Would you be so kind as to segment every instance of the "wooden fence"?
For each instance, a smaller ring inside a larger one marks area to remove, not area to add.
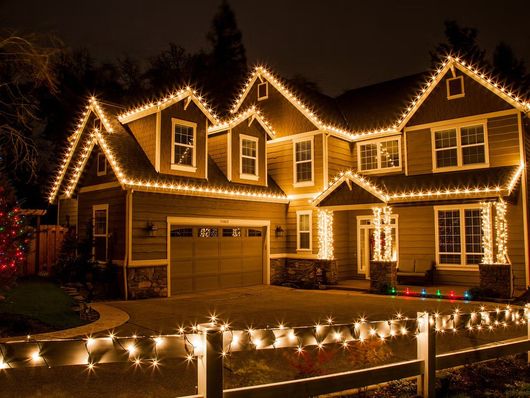
[[[197,395],[187,397],[220,398],[259,398],[278,397],[301,398],[355,389],[406,378],[417,377],[418,395],[429,398],[435,397],[436,371],[520,353],[527,353],[530,363],[530,303],[525,308],[508,306],[504,309],[486,310],[446,315],[422,312],[415,318],[402,318],[379,321],[360,321],[353,324],[331,324],[289,328],[283,327],[261,329],[233,330],[216,322],[195,326],[190,330],[181,329],[176,335],[118,337],[111,333],[107,337],[61,340],[35,341],[30,338],[19,341],[0,342],[0,369],[34,366],[46,366],[87,365],[89,370],[99,364],[115,362],[132,362],[137,365],[157,366],[162,359],[185,358],[190,361],[197,361]],[[224,390],[223,381],[224,358],[234,351],[286,348],[302,349],[311,346],[321,348],[328,344],[346,344],[371,338],[389,339],[398,335],[415,337],[417,344],[417,357],[411,360],[363,369],[282,382]],[[462,332],[477,333],[505,329],[509,327],[523,328],[528,336],[516,339],[501,341],[454,352],[436,355],[436,333]]]
[[[51,268],[58,258],[61,248],[63,240],[68,230],[67,228],[55,225],[41,225],[36,227],[32,236],[30,243],[26,261],[21,271],[23,275],[47,275],[51,272]]]

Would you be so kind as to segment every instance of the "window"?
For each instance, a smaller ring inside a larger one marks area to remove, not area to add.
[[[312,217],[312,210],[306,211],[297,211],[297,250],[311,250],[312,246],[312,231],[311,227]]]
[[[438,241],[437,246],[438,257],[437,261],[438,265],[447,265],[452,266],[459,265],[463,266],[478,265],[482,260],[483,253],[482,248],[482,238],[481,211],[479,207],[460,207],[450,206],[448,207],[441,207],[436,209],[436,224]]]
[[[95,260],[103,262],[107,260],[108,244],[108,204],[98,205],[93,206],[93,255]]]
[[[250,229],[250,227],[247,231],[247,236],[250,237],[261,237],[262,235],[262,231],[259,229]]]
[[[447,90],[447,97],[448,99],[452,99],[461,98],[465,96],[464,89],[464,85],[463,76],[459,76],[454,78],[450,78],[446,80]]]
[[[434,152],[433,156],[434,170],[452,168],[473,168],[479,165],[488,165],[486,145],[487,147],[487,137],[484,124],[478,124],[469,126],[444,129],[433,132]]]
[[[176,119],[172,119],[172,141],[171,164],[171,169],[176,170],[195,171],[196,135],[196,124],[194,123]]]
[[[359,169],[364,172],[386,170],[388,171],[401,169],[400,157],[401,153],[401,138],[391,138],[366,142],[358,144],[358,157]]]
[[[218,229],[216,228],[208,227],[204,227],[199,229],[199,237],[204,238],[218,237]]]
[[[294,142],[294,185],[299,187],[304,186],[310,186],[314,185],[313,178],[313,138],[310,139],[296,142]]]
[[[175,228],[171,229],[170,236],[173,237],[192,237],[193,235],[193,229],[190,227],[177,227],[179,228]]]
[[[225,237],[240,237],[241,235],[241,229],[239,228],[223,228],[222,232],[222,236]]]
[[[262,82],[264,83],[259,83],[257,87],[257,97],[258,101],[264,100],[268,98],[268,82]]]
[[[97,157],[97,176],[107,175],[107,162],[105,154],[102,152],[98,152]]]
[[[247,179],[258,180],[258,138],[244,135],[240,135],[240,178]]]

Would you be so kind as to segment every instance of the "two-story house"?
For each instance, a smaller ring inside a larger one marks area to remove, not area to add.
[[[162,296],[191,291],[280,282],[283,275],[300,262],[317,264],[321,259],[332,260],[339,279],[369,278],[369,262],[382,251],[404,268],[420,264],[434,265],[436,283],[478,285],[478,263],[499,259],[512,264],[516,287],[529,286],[529,259],[526,160],[530,138],[527,121],[530,105],[491,77],[458,59],[448,57],[434,74],[421,74],[346,92],[335,99],[316,93],[297,96],[282,80],[264,68],[256,67],[234,104],[231,117],[220,121],[194,91],[188,88],[130,111],[92,99],[71,138],[48,199],[58,204],[58,223],[75,226],[80,237],[93,234],[95,260],[112,261],[121,276],[117,287],[129,298]]]

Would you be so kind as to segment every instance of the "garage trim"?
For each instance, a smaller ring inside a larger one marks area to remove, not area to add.
[[[170,268],[171,261],[170,257],[171,249],[171,241],[170,237],[171,229],[171,225],[183,225],[198,226],[202,225],[223,226],[261,227],[266,227],[265,240],[265,244],[266,248],[265,253],[265,265],[263,268],[263,284],[270,285],[270,220],[246,219],[218,218],[179,217],[167,216],[167,232],[166,236],[167,244],[167,263],[168,297],[171,296],[171,282]]]

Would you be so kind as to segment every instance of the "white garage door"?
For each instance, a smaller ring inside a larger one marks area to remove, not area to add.
[[[184,292],[213,290],[225,288],[257,285],[263,283],[264,249],[264,227],[247,227],[197,226],[175,225],[170,227],[170,273],[171,293],[176,294]]]

